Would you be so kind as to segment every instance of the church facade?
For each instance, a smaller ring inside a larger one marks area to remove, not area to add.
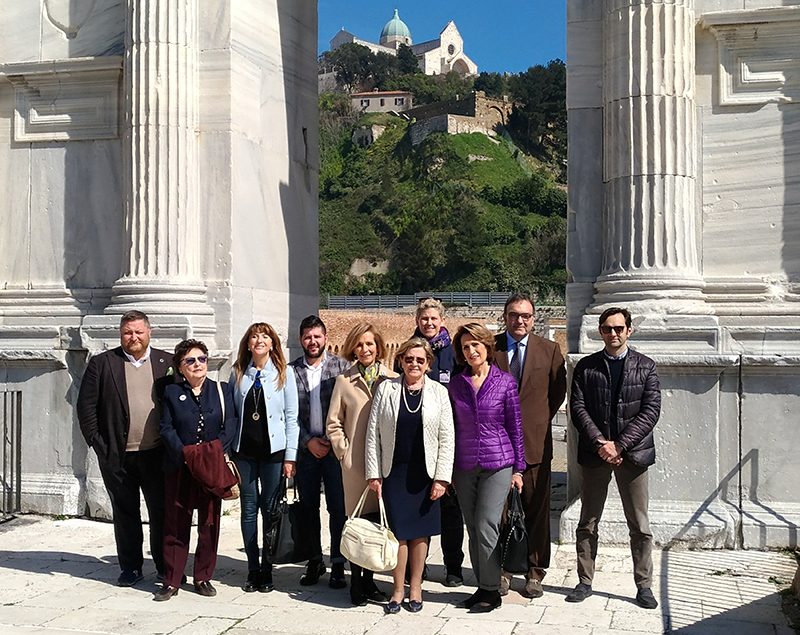
[[[428,75],[446,74],[453,71],[463,76],[477,75],[478,67],[464,52],[464,42],[454,22],[450,21],[436,39],[413,45],[410,31],[405,23],[400,19],[398,10],[395,8],[393,18],[383,27],[378,44],[360,39],[343,28],[330,42],[331,52],[346,42],[365,46],[375,53],[383,52],[394,56],[402,43],[409,46],[417,58],[420,69]]]

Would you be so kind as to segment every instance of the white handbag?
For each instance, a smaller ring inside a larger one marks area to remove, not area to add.
[[[393,533],[388,527],[383,499],[379,499],[381,523],[379,524],[360,517],[361,511],[370,490],[368,486],[363,493],[351,517],[345,522],[342,534],[340,547],[342,555],[351,562],[366,569],[378,572],[391,570],[396,568],[399,548],[399,543]]]

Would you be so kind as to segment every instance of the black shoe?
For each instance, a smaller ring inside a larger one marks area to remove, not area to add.
[[[329,587],[335,589],[341,589],[346,587],[347,585],[345,577],[344,564],[342,563],[333,563],[331,566],[331,570],[329,580]]]
[[[375,585],[374,581],[371,579],[363,582],[363,595],[370,601],[383,604],[389,601],[388,595],[382,591]]]
[[[117,581],[117,585],[121,587],[128,587],[132,586],[143,579],[143,575],[141,569],[136,569],[134,570],[123,570],[120,574]]]
[[[247,579],[244,585],[243,590],[248,593],[257,591],[259,587],[260,581],[260,571],[256,570],[252,570],[248,572]]]
[[[487,613],[501,606],[502,602],[502,597],[498,591],[489,591],[484,594],[483,598],[469,609],[469,613]]]
[[[179,588],[166,585],[164,585],[154,594],[153,601],[166,601],[168,600],[179,592]]]
[[[401,609],[401,604],[395,601],[391,601],[383,608],[387,614],[398,614]]]
[[[462,575],[452,573],[448,573],[444,582],[444,586],[449,587],[460,587],[463,583],[463,579]]]
[[[482,589],[478,588],[470,597],[455,604],[457,608],[470,609],[481,600],[483,593]]]
[[[368,602],[367,596],[362,592],[354,590],[351,585],[350,594],[351,604],[354,606],[367,606]]]
[[[654,609],[658,607],[658,603],[653,594],[650,588],[641,588],[637,590],[636,601],[640,606],[646,609]]]
[[[566,596],[565,601],[573,603],[581,602],[592,595],[593,591],[591,585],[580,583]]]
[[[423,602],[416,600],[410,600],[406,606],[408,611],[415,613],[421,611],[423,607]]]
[[[326,572],[326,568],[322,560],[312,560],[308,562],[305,574],[302,575],[300,579],[300,584],[304,586],[309,586],[314,585],[318,582],[320,577]]]
[[[262,593],[267,593],[273,591],[274,587],[272,575],[272,570],[268,571],[261,571],[259,576],[259,580],[258,591]]]

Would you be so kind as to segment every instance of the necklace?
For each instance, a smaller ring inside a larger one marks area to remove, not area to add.
[[[258,370],[255,380],[253,388],[253,392],[254,410],[252,415],[252,419],[257,422],[260,418],[260,415],[258,411],[259,402],[262,390],[261,391],[260,372]]]
[[[403,400],[405,404],[407,410],[410,414],[414,414],[419,411],[422,406],[422,400],[421,396],[418,404],[416,408],[412,410],[409,405],[407,397],[407,393],[410,393],[412,397],[414,397],[420,394],[423,388],[413,391],[404,385],[403,388]]]

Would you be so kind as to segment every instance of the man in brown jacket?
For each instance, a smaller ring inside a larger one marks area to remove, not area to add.
[[[551,463],[553,452],[551,421],[562,404],[566,393],[566,375],[563,357],[557,344],[531,333],[534,323],[534,305],[528,294],[513,294],[506,302],[503,315],[506,331],[496,336],[496,348],[495,361],[499,368],[514,375],[518,382],[525,450],[526,468],[523,474],[522,498],[529,541],[529,557],[530,565],[522,595],[531,598],[542,597],[542,582],[550,562],[550,509]],[[504,572],[501,582],[501,595],[507,594],[511,581],[511,575]]]

